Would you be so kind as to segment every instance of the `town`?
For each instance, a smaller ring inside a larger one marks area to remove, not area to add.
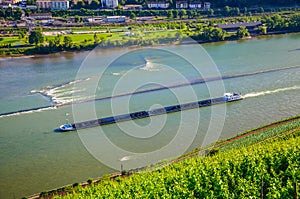
[[[115,8],[126,10],[131,10],[154,9],[168,9],[172,8],[181,9],[209,10],[211,7],[211,2],[191,1],[176,1],[174,7],[170,2],[166,1],[146,1],[144,5],[134,4],[126,4],[120,7],[118,0],[101,0],[101,2],[94,0],[86,0],[82,1],[78,0],[71,1],[67,0],[36,0],[36,2],[32,1],[22,0],[0,0],[0,8],[10,8],[8,7],[16,8],[36,10],[36,9],[45,10],[59,10],[78,9],[86,7],[93,9],[117,9]]]

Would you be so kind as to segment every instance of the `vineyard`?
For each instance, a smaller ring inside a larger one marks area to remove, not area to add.
[[[70,190],[53,198],[140,198],[298,198],[299,193],[298,186],[300,179],[300,172],[299,168],[300,164],[300,121],[298,120],[291,123],[278,126],[265,131],[259,135],[254,135],[244,139],[226,145],[215,152],[203,157],[195,156],[156,170],[151,172],[137,173],[127,177],[118,177],[112,180],[102,180],[95,184],[91,183],[91,186],[75,186]]]

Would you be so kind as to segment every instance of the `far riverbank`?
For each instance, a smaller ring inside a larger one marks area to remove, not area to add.
[[[129,47],[127,48],[134,47],[132,48],[141,47],[150,47],[170,45],[191,45],[198,44],[221,43],[233,41],[242,41],[270,37],[284,35],[288,34],[289,35],[295,34],[299,34],[299,32],[277,31],[274,31],[268,33],[264,35],[260,34],[251,34],[250,36],[242,38],[232,37],[225,40],[219,41],[206,41],[200,40],[196,41],[189,37],[184,38],[180,41],[177,40],[179,39],[169,38],[169,43],[163,43],[152,45],[129,45],[119,46],[121,45],[111,43],[109,46],[102,46],[101,43],[96,45],[92,45],[78,49],[67,49],[59,51],[51,52],[48,53],[43,50],[43,52],[41,53],[36,53],[23,55],[25,54],[1,55],[0,53],[0,59],[18,59],[35,58],[44,57],[49,55],[53,55],[62,53],[77,52],[91,51],[95,48],[120,48]],[[45,47],[48,48],[50,47]]]

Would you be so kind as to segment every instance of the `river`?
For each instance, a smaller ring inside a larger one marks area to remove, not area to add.
[[[229,138],[240,132],[287,117],[299,114],[300,110],[300,34],[291,34],[256,38],[251,40],[223,42],[200,45],[167,46],[152,48],[101,49],[96,49],[92,52],[69,52],[31,58],[1,58],[0,63],[0,114],[28,109],[34,110],[0,116],[0,198],[18,198],[64,185],[82,181],[116,171],[122,168],[129,169],[154,163],[160,160],[172,157],[219,139]],[[142,110],[147,110],[170,105],[221,96],[225,92],[240,92],[246,97],[243,101],[158,116],[150,118],[82,130],[75,132],[59,133],[54,130],[64,123],[81,121]],[[170,88],[138,94],[71,105],[67,105],[75,100],[76,102],[143,90],[150,90],[160,87]],[[225,76],[224,80],[219,80],[173,88],[172,86],[199,79],[206,78]],[[38,108],[48,106],[50,108]]]

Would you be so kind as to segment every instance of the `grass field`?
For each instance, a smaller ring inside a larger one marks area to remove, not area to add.
[[[17,37],[0,37],[0,45],[9,45],[9,44],[13,46],[21,45],[26,44],[26,40],[25,39],[21,39],[21,40]]]

